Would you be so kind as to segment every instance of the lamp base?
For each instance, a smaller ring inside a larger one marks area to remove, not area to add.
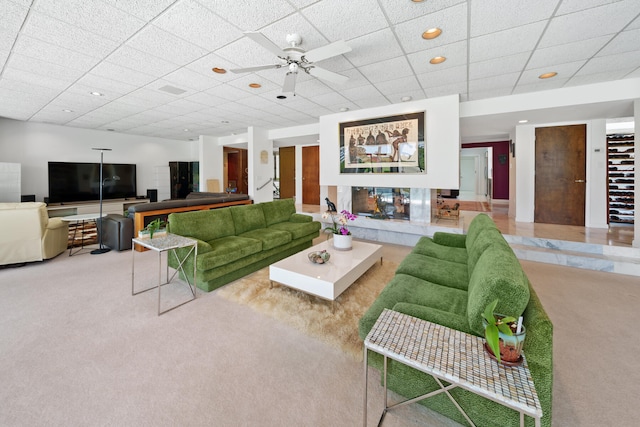
[[[100,248],[92,250],[90,253],[95,255],[96,254],[101,254],[109,252],[112,249],[108,248],[103,248],[105,247],[101,248]]]

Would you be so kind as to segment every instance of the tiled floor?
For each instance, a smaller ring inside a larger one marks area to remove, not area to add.
[[[527,237],[536,237],[613,246],[631,247],[634,236],[634,230],[632,226],[617,226],[606,229],[561,225],[517,222],[508,216],[508,205],[493,203],[491,212],[485,212],[491,216],[502,233]],[[479,212],[462,210],[460,224],[454,222],[442,221],[438,222],[438,226],[450,226],[454,227],[463,226],[465,230],[471,221]],[[310,213],[319,213],[325,206],[309,205],[298,206],[300,211]]]

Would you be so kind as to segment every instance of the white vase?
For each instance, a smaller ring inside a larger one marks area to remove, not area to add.
[[[333,247],[337,250],[347,251],[352,249],[352,235],[333,234]]]

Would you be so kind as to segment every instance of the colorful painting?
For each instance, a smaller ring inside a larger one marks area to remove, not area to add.
[[[341,173],[425,173],[424,113],[412,113],[402,115],[344,123],[340,123],[340,151]]]

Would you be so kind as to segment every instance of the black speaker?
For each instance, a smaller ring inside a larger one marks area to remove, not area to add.
[[[35,195],[21,195],[21,202],[35,202],[36,200]]]
[[[157,189],[147,189],[147,198],[150,199],[150,202],[157,202],[158,197],[158,193]]]

